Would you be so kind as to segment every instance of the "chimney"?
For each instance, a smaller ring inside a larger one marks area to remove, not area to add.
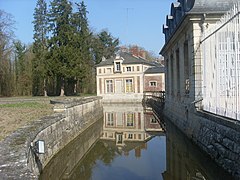
[[[144,50],[140,50],[139,53],[139,57],[144,58],[142,59],[146,59],[146,51]]]
[[[139,51],[137,46],[134,46],[130,48],[130,53],[135,56],[138,57],[139,55]]]

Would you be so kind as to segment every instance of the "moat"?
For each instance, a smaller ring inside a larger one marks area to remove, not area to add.
[[[104,104],[103,108],[104,118],[91,125],[86,131],[82,133],[57,154],[48,164],[41,173],[40,179],[59,179],[104,180],[108,179],[121,180],[137,180],[141,179],[162,180],[183,179],[181,180],[196,179],[200,180],[233,179],[230,175],[220,168],[205,154],[189,140],[171,123],[158,118],[154,114],[150,108],[145,108],[140,104]],[[84,156],[79,162],[77,157],[84,152]],[[93,145],[88,149],[90,141]]]

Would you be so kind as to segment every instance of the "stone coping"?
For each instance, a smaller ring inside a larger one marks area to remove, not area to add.
[[[199,116],[215,122],[217,123],[225,126],[235,130],[239,132],[240,132],[240,121],[228,118],[213,114],[213,113],[208,112],[200,110],[196,111],[197,112],[195,113]]]

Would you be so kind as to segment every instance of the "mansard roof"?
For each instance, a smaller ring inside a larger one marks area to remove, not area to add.
[[[152,65],[154,64],[140,57],[138,57],[126,52],[120,52],[119,54],[120,58],[118,59],[123,60],[122,63],[123,64],[141,64]],[[96,67],[106,66],[111,65],[113,65],[115,60],[119,60],[115,58],[117,57],[112,57],[110,58],[100,62]]]
[[[170,14],[166,16],[166,22],[164,26],[163,24],[163,32],[165,35],[165,40],[168,41],[176,29],[177,27],[187,15],[196,14],[224,14],[225,12],[230,10],[234,5],[235,4],[239,2],[239,0],[177,0],[177,2],[172,3],[171,6]]]
[[[239,0],[192,0],[195,1],[193,7],[190,9],[188,13],[225,13],[225,12],[230,10],[233,6],[235,4],[239,2]]]

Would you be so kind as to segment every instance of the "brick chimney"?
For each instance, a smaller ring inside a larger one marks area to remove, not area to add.
[[[144,59],[146,59],[146,51],[144,50],[140,50],[138,56]]]
[[[129,49],[129,50],[131,54],[137,57],[139,56],[139,51],[137,46],[134,46]]]

